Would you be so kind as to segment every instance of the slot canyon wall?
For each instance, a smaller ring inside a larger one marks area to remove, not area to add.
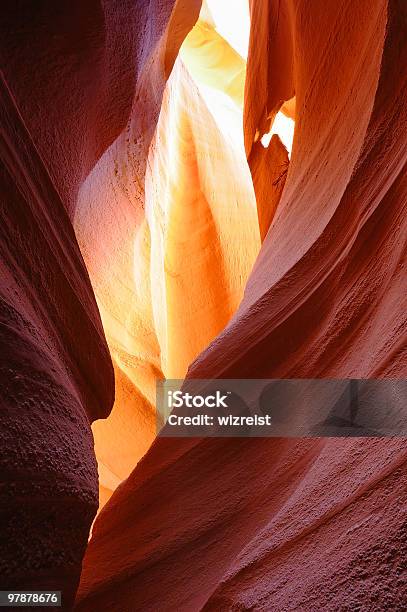
[[[188,376],[198,378],[273,377],[396,378],[405,376],[406,120],[406,9],[402,2],[293,2],[253,2],[245,100],[245,146],[255,183],[259,219],[270,195],[270,174],[287,161],[277,139],[272,153],[259,142],[281,105],[295,96],[296,133],[283,191],[273,197],[273,211],[265,210],[261,249],[246,286],[243,301],[227,326],[190,366]],[[162,610],[402,610],[406,599],[406,451],[404,439],[178,440],[159,438],[99,515],[85,556],[77,610],[113,609]]]
[[[2,83],[2,201],[0,209],[1,409],[0,588],[62,588],[65,608],[71,609],[85,556],[75,609],[82,611],[313,610],[402,610],[406,599],[407,452],[404,439],[156,439],[155,384],[158,378],[400,378],[406,373],[406,295],[407,7],[403,0],[250,0],[251,29],[247,62],[217,30],[208,7],[197,0],[57,2],[3,2],[1,31]],[[265,147],[262,142],[279,110],[296,121],[291,156],[276,134]],[[100,510],[87,548],[88,532],[98,506],[97,471],[90,424],[92,428],[99,472]]]
[[[76,592],[89,530],[98,506],[98,479],[90,422],[108,416],[114,400],[113,369],[91,283],[72,227],[80,192],[98,160],[121,135],[134,114],[134,181],[143,180],[148,149],[160,108],[162,92],[181,43],[197,19],[201,3],[181,0],[160,2],[66,1],[25,1],[1,3],[1,134],[0,281],[1,333],[0,368],[1,402],[0,581],[2,589],[61,589],[65,608],[70,610]]]

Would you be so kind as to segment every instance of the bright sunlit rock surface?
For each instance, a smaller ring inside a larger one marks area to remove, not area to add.
[[[169,375],[197,379],[406,379],[406,317],[407,7],[405,0],[258,0],[202,3],[198,0],[99,0],[87,1],[3,2],[0,30],[1,73],[0,330],[0,574],[4,589],[61,589],[64,610],[82,612],[299,611],[406,610],[407,449],[403,438],[167,438],[156,436],[155,381]]]

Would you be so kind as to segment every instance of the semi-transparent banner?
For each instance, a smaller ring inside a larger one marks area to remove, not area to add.
[[[171,437],[377,437],[407,436],[407,381],[398,379],[344,379],[290,379],[190,380],[166,380],[157,382],[157,429],[160,436]]]

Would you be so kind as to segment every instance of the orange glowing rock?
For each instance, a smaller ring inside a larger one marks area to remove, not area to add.
[[[221,116],[212,115],[197,87],[181,63],[177,62],[166,89],[156,135],[151,146],[146,179],[146,211],[151,233],[151,297],[157,336],[161,350],[161,368],[167,378],[183,378],[190,363],[199,353],[223,328],[234,313],[242,298],[244,285],[259,249],[259,235],[254,192],[241,138],[232,137],[233,132],[226,130]],[[228,108],[237,129],[241,118],[235,109]],[[185,300],[186,290],[189,297]]]
[[[91,172],[95,178],[93,193],[109,179],[97,170],[106,160],[105,153],[120,136],[134,108],[137,116],[133,147],[145,152],[138,157],[143,181],[147,151],[159,112],[162,91],[182,41],[198,17],[199,1],[167,0],[156,2],[78,2],[45,0],[39,5],[6,3],[2,9],[0,45],[2,72],[0,82],[2,136],[0,146],[1,165],[0,242],[0,431],[2,486],[0,490],[0,572],[2,589],[61,590],[64,610],[72,607],[91,522],[97,509],[97,475],[90,422],[110,414],[114,392],[113,370],[95,298],[72,225],[81,188]],[[115,232],[96,233],[103,225],[95,208],[86,215],[95,232],[83,254],[105,281],[104,258],[95,259],[98,244],[104,240],[104,255],[113,255],[131,232],[133,243],[135,226],[121,233],[118,244],[111,244]],[[123,220],[123,207],[114,209],[108,229],[116,230],[115,219]],[[102,193],[87,203],[91,206],[107,205]],[[108,476],[106,486],[113,487],[116,479]],[[132,200],[133,210],[143,198]]]
[[[258,193],[267,195],[267,147],[256,158],[258,137],[270,131],[270,122],[285,102],[295,97],[296,132],[285,184],[273,217],[262,223],[263,243],[238,310],[225,328],[191,365],[187,375],[194,378],[319,377],[405,377],[405,290],[406,180],[406,87],[405,4],[399,0],[315,2],[252,0],[252,18],[245,101],[245,146]],[[239,440],[159,438],[105,507],[95,524],[94,534],[86,553],[77,606],[78,611],[89,612],[104,606],[126,610],[304,610],[350,608],[403,609],[407,591],[401,576],[407,505],[406,447],[401,439],[257,439]]]
[[[127,477],[153,441],[156,432],[155,399],[155,383],[158,378],[183,378],[190,363],[225,326],[236,310],[242,298],[244,286],[260,246],[255,196],[249,169],[245,157],[242,134],[242,110],[236,102],[236,90],[222,84],[231,82],[224,76],[244,67],[244,60],[207,25],[206,31],[235,63],[212,65],[218,90],[208,89],[206,76],[192,68],[193,77],[178,58],[166,88],[156,131],[149,152],[144,194],[144,179],[138,179],[138,168],[132,147],[139,125],[136,118],[130,121],[129,128],[106,152],[81,187],[74,220],[77,236],[92,281],[111,354],[115,365],[116,401],[110,418],[93,424],[96,454],[98,461],[102,503],[123,479]],[[196,47],[200,58],[200,24],[188,37],[182,51],[182,58]],[[145,200],[143,208],[133,205],[142,196]],[[244,81],[238,77],[242,98]],[[143,148],[135,151],[141,156]]]
[[[197,25],[200,0],[131,0],[82,3],[43,1],[5,9],[0,42],[4,72],[0,85],[2,108],[0,238],[0,294],[1,468],[6,486],[0,488],[0,572],[6,588],[62,588],[65,608],[71,609],[84,560],[76,608],[79,612],[275,610],[404,609],[407,596],[403,559],[407,518],[407,453],[404,439],[281,439],[155,439],[155,385],[158,378],[405,378],[405,348],[406,169],[407,11],[405,0],[283,0],[250,0],[250,42],[246,65],[243,41],[227,35],[229,21],[220,26],[219,0],[206,2]],[[276,133],[279,113],[296,129],[291,150]],[[88,533],[97,507],[97,474],[90,423],[93,429],[99,472],[101,509],[84,557]]]

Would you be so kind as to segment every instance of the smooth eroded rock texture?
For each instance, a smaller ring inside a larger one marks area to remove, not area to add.
[[[295,97],[296,131],[284,188],[262,232],[263,244],[237,311],[221,333],[190,366],[188,376],[198,378],[319,377],[402,378],[406,372],[405,334],[406,136],[406,6],[400,0],[361,1],[357,3],[295,0],[282,3],[253,0],[245,102],[245,143],[251,169],[263,166],[264,181],[269,179],[266,160],[251,165],[252,146],[269,128],[270,120],[284,102]],[[167,440],[159,438],[99,515],[85,558],[77,606],[80,611],[113,610],[225,610],[403,610],[406,599],[406,451],[404,439],[345,439]]]
[[[145,119],[136,96],[128,126],[98,162],[81,187],[74,219],[74,226],[96,296],[115,368],[116,401],[110,418],[93,424],[99,471],[102,506],[119,483],[129,475],[151,444],[156,434],[155,385],[158,378],[183,378],[190,363],[228,323],[242,299],[244,287],[260,246],[255,194],[245,155],[242,128],[242,108],[245,62],[211,26],[200,19],[185,40],[165,90],[161,107],[156,106],[157,127],[152,140],[145,130]]]
[[[67,609],[72,606],[91,523],[97,508],[97,473],[90,422],[108,416],[114,399],[113,370],[96,302],[72,225],[82,184],[107,148],[117,139],[127,125],[136,98],[139,127],[136,146],[140,149],[141,176],[161,103],[162,92],[183,39],[198,18],[199,2],[173,1],[116,2],[92,0],[88,2],[3,2],[1,28],[1,114],[0,301],[1,466],[2,484],[0,495],[0,589],[57,589],[63,591],[63,606]],[[120,390],[126,402],[126,388]]]
[[[404,0],[250,0],[250,42],[246,61],[245,45],[218,26],[219,4],[197,0],[4,1],[2,7],[1,37],[0,374],[1,393],[0,432],[0,589],[57,589],[63,592],[63,609],[75,607],[80,612],[169,612],[258,610],[395,611],[406,609],[407,450],[404,439],[155,439],[155,385],[157,378],[403,378],[406,373],[406,312],[407,8]],[[296,121],[292,151],[288,150],[273,130],[279,111]],[[98,506],[98,471],[101,509],[84,557],[90,526]]]
[[[0,244],[1,264],[0,324],[1,358],[0,364],[1,398],[0,468],[2,483],[0,498],[0,589],[49,588],[62,589],[67,605],[74,595],[89,528],[97,506],[97,473],[89,420],[107,416],[113,400],[113,382],[112,371],[98,312],[88,278],[67,213],[16,107],[12,94],[3,79],[1,84],[2,110]]]

